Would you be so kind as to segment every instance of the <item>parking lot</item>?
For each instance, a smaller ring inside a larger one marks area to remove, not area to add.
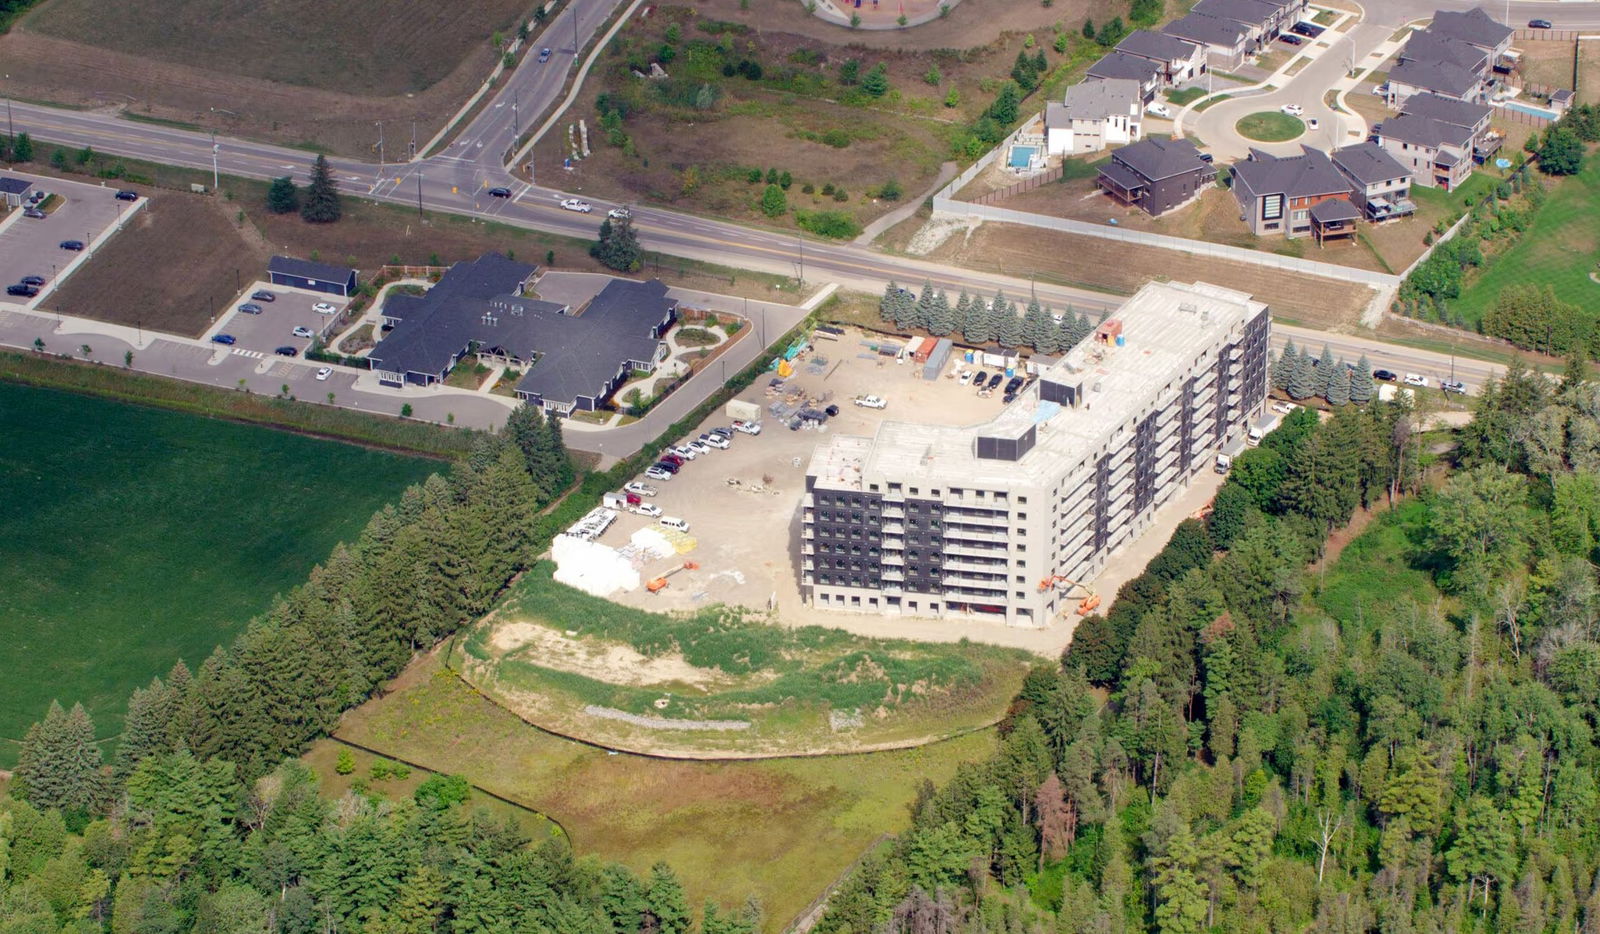
[[[753,436],[735,432],[729,450],[713,450],[685,464],[671,481],[642,480],[660,492],[644,500],[661,508],[665,516],[686,519],[694,547],[683,554],[644,565],[640,576],[645,582],[692,560],[700,567],[675,574],[664,591],[652,595],[643,588],[611,597],[620,602],[656,610],[688,610],[718,602],[762,609],[775,599],[781,620],[794,624],[818,622],[801,606],[793,556],[798,537],[800,499],[803,493],[805,469],[815,446],[837,432],[871,436],[883,420],[914,418],[925,423],[961,425],[987,420],[1002,409],[1001,393],[980,398],[971,385],[962,386],[952,374],[974,367],[951,360],[937,381],[922,380],[922,365],[878,356],[863,346],[860,332],[849,331],[838,341],[821,341],[784,384],[825,405],[837,405],[839,414],[816,429],[791,430],[772,415],[769,406],[784,397],[768,395],[768,377],[764,377],[738,397],[763,408],[762,434]],[[598,541],[620,549],[637,530],[656,520],[624,512]],[[730,426],[733,419],[720,411],[693,430],[691,438],[716,426]],[[851,400],[864,394],[884,397],[888,406],[881,410],[855,406]],[[829,360],[819,371],[807,363],[819,354]]]
[[[113,228],[130,212],[143,207],[143,201],[128,202],[115,199],[117,188],[7,171],[7,176],[25,179],[33,184],[35,190],[61,197],[42,219],[26,217],[20,209],[9,211],[0,222],[0,284],[9,285],[17,283],[25,276],[38,276],[47,280],[37,297],[31,298],[0,295],[0,300],[36,306],[46,302],[52,289],[79,263],[91,261],[95,240]],[[60,243],[71,240],[82,241],[86,248],[82,252],[61,249]]]
[[[232,347],[236,354],[257,357],[272,355],[278,347],[291,346],[303,354],[313,341],[311,336],[295,336],[295,328],[304,328],[314,335],[320,335],[334,323],[349,300],[340,296],[289,288],[258,282],[246,284],[244,290],[219,312],[218,319],[204,335],[208,340],[223,333],[236,339]],[[276,296],[275,301],[261,301],[250,298],[257,290],[267,290]],[[250,314],[239,311],[239,307],[247,303],[259,306],[260,314]],[[336,310],[332,313],[320,313],[313,308],[318,304],[328,304]]]

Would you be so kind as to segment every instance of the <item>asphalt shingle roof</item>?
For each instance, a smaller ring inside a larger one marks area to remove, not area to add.
[[[1453,37],[1426,31],[1412,34],[1399,56],[1399,61],[1442,62],[1449,63],[1468,70],[1480,72],[1489,66],[1488,58],[1483,50],[1469,43]]]
[[[1163,62],[1179,61],[1189,58],[1195,51],[1195,44],[1175,36],[1140,29],[1131,33],[1118,43],[1115,50],[1128,54]]]
[[[1198,149],[1188,139],[1173,139],[1162,137],[1148,137],[1112,152],[1113,165],[1120,163],[1145,180],[1154,181],[1179,175],[1191,171],[1212,169],[1210,165],[1200,158]],[[1103,171],[1112,167],[1108,165]]]
[[[1403,113],[1384,121],[1379,132],[1381,137],[1433,149],[1448,145],[1465,148],[1470,146],[1472,138],[1470,129],[1430,118]]]
[[[1502,24],[1480,7],[1462,12],[1437,10],[1428,31],[1453,37],[1485,49],[1493,49],[1512,35],[1513,31],[1509,26]]]
[[[1328,223],[1340,221],[1351,221],[1358,220],[1361,216],[1360,211],[1346,198],[1341,197],[1324,200],[1313,206],[1310,211],[1310,218],[1320,223]]]
[[[1116,162],[1112,162],[1100,167],[1100,174],[1109,179],[1125,191],[1131,191],[1148,186],[1148,182],[1137,173]]]
[[[355,273],[354,269],[286,256],[274,256],[269,259],[268,268],[269,273],[276,273],[319,281],[346,284]]]
[[[1235,22],[1204,15],[1199,13],[1191,13],[1163,27],[1163,33],[1204,44],[1230,48],[1238,44],[1248,31],[1245,27]]]
[[[1279,157],[1252,148],[1249,158],[1234,164],[1233,169],[1235,187],[1243,185],[1246,191],[1257,196],[1280,193],[1290,198],[1307,197],[1351,190],[1351,184],[1333,165],[1326,153],[1309,147],[1304,147],[1301,156]]]
[[[1491,111],[1490,107],[1430,93],[1418,93],[1407,98],[1401,108],[1401,114],[1431,119],[1463,127],[1476,127],[1488,117]]]
[[[1061,103],[1052,102],[1046,109],[1046,126],[1062,127],[1072,120],[1103,120],[1115,115],[1130,116],[1137,113],[1140,101],[1140,88],[1137,81],[1124,79],[1088,80],[1068,88]]]
[[[1457,97],[1470,93],[1478,84],[1480,79],[1477,73],[1448,62],[1408,60],[1397,65],[1389,74],[1389,81]]]
[[[1153,80],[1160,73],[1160,66],[1146,58],[1120,52],[1112,51],[1090,66],[1086,73],[1090,78],[1111,79],[1125,79],[1143,83]]]
[[[549,347],[519,383],[517,390],[537,394],[545,401],[568,402],[601,392],[626,361],[653,361],[659,342],[654,330],[676,306],[677,300],[666,298],[667,285],[659,280],[639,281],[613,279],[579,316],[564,316],[545,322],[551,326],[541,337],[541,348]]]
[[[1201,0],[1192,8],[1192,12],[1221,19],[1229,20],[1251,26],[1264,26],[1267,20],[1276,15],[1281,9],[1278,4],[1261,0]]]
[[[499,253],[488,253],[471,262],[464,261],[454,264],[424,296],[393,295],[384,304],[383,315],[400,321],[369,356],[380,370],[402,373],[440,374],[450,363],[451,359],[473,343],[505,349],[509,355],[526,359],[533,352],[533,316],[492,307],[491,300],[513,297],[523,283],[532,277],[537,267],[512,261]],[[550,313],[559,312],[562,306],[541,302]]]
[[[6,177],[0,177],[0,193],[7,194],[19,195],[26,192],[32,187],[32,183],[20,178]]]
[[[1411,173],[1378,144],[1373,142],[1364,142],[1335,150],[1331,157],[1335,166],[1364,186],[1406,177]]]

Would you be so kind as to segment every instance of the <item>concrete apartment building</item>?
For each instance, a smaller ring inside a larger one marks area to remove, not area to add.
[[[802,596],[816,608],[899,615],[989,618],[1024,627],[1041,627],[1078,605],[1073,583],[1089,581],[1105,567],[1109,555],[1147,530],[1157,509],[1185,488],[1195,475],[1213,468],[1213,453],[1242,436],[1262,413],[1268,388],[1269,308],[1246,294],[1205,283],[1151,283],[1144,286],[1087,340],[1047,369],[992,421],[964,428],[885,421],[873,437],[837,436],[818,446],[808,466],[797,561]]]

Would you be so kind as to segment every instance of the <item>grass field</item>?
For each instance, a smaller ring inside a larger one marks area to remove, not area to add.
[[[338,736],[437,770],[462,774],[475,784],[553,817],[569,832],[575,851],[625,863],[640,873],[662,858],[672,864],[686,884],[690,904],[697,907],[707,898],[735,907],[753,894],[764,904],[767,932],[779,931],[880,834],[903,829],[920,781],[943,784],[961,762],[978,760],[993,751],[993,730],[915,749],[851,756],[733,762],[667,761],[615,754],[539,732],[473,692],[431,657],[408,669],[386,695],[347,714]]]
[[[0,504],[0,618],[6,622],[9,674],[0,684],[0,765],[14,762],[16,741],[54,698],[87,704],[103,737],[117,734],[127,694],[182,656],[192,666],[305,575],[341,539],[353,536],[377,508],[436,467],[438,463],[248,426],[0,382]]]
[[[751,756],[853,751],[923,743],[987,726],[997,720],[1019,688],[1030,659],[1021,652],[974,644],[935,644],[873,640],[822,627],[784,628],[732,608],[710,607],[688,616],[648,612],[591,596],[552,580],[554,566],[546,561],[526,573],[498,609],[471,630],[454,656],[467,680],[525,719],[559,733],[612,747],[654,754]],[[679,728],[593,715],[590,705],[641,718],[697,723],[717,721],[746,725],[731,729]]]
[[[1274,111],[1253,113],[1242,118],[1236,123],[1236,131],[1246,138],[1264,142],[1279,142],[1294,139],[1305,133],[1305,124],[1300,118]]]
[[[1493,307],[1501,290],[1510,285],[1529,283],[1551,286],[1559,300],[1574,304],[1592,315],[1600,298],[1600,286],[1588,277],[1600,258],[1600,228],[1594,221],[1600,214],[1600,157],[1591,151],[1580,174],[1550,185],[1548,198],[1535,214],[1532,224],[1515,245],[1493,259],[1488,268],[1470,282],[1454,306],[1469,320],[1478,320]]]
[[[1426,503],[1412,498],[1380,516],[1346,547],[1326,574],[1316,601],[1322,609],[1338,620],[1358,626],[1365,610],[1379,600],[1387,607],[1408,599],[1423,605],[1439,597],[1429,572],[1417,566],[1418,555],[1414,540],[1426,527],[1428,512]]]

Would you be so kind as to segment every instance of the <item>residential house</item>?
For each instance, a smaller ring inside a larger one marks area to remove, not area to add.
[[[1150,60],[1160,66],[1160,84],[1165,87],[1177,86],[1194,80],[1204,73],[1206,66],[1206,51],[1201,45],[1172,35],[1144,30],[1136,30],[1124,38],[1116,47],[1117,52]]]
[[[1387,119],[1374,128],[1375,141],[1410,173],[1414,184],[1453,190],[1470,176],[1475,161],[1482,162],[1498,147],[1500,140],[1489,132],[1490,107],[1425,93],[1409,96],[1400,115]]]
[[[1365,142],[1336,149],[1331,155],[1332,164],[1352,185],[1350,200],[1360,211],[1365,220],[1379,222],[1406,216],[1415,212],[1416,206],[1409,197],[1412,180],[1411,170],[1397,161],[1381,146],[1374,142]]]
[[[1513,31],[1495,20],[1480,8],[1463,12],[1437,11],[1429,28],[1411,34],[1389,74],[1387,99],[1391,106],[1399,107],[1414,93],[1429,92],[1464,101],[1477,102],[1487,98],[1496,80],[1495,72],[1507,70],[1506,59]]]
[[[5,176],[0,176],[0,202],[11,207],[20,207],[32,188],[32,183],[20,178]]]
[[[1304,145],[1300,156],[1279,157],[1258,149],[1251,149],[1249,157],[1232,166],[1232,188],[1243,218],[1253,233],[1259,236],[1281,234],[1291,239],[1309,235],[1322,239],[1311,210],[1322,202],[1333,199],[1344,199],[1348,204],[1352,189],[1351,183],[1334,166],[1328,154]]]
[[[1066,155],[1104,150],[1109,145],[1122,145],[1136,141],[1142,137],[1143,100],[1138,82],[1126,79],[1087,80],[1068,88],[1062,101],[1048,103],[1044,118],[1047,154]]]
[[[1116,51],[1112,51],[1090,66],[1086,72],[1086,78],[1106,80],[1117,79],[1134,81],[1138,86],[1141,106],[1152,101],[1161,81],[1162,70],[1158,64],[1148,59]]]
[[[1096,186],[1118,201],[1141,209],[1155,217],[1187,205],[1215,183],[1217,172],[1213,165],[1201,158],[1201,154],[1190,140],[1161,137],[1148,137],[1112,152],[1110,163],[1101,168]]]
[[[1163,34],[1197,44],[1204,51],[1207,66],[1212,69],[1231,70],[1242,66],[1252,46],[1249,40],[1250,32],[1248,28],[1236,22],[1195,13],[1191,13],[1162,27]]]
[[[1246,28],[1249,52],[1254,53],[1273,40],[1280,32],[1283,24],[1284,10],[1276,3],[1265,0],[1201,0],[1192,7],[1191,12],[1236,23]]]
[[[1492,66],[1501,62],[1507,56],[1514,33],[1512,28],[1496,20],[1482,8],[1475,8],[1461,12],[1441,10],[1435,12],[1433,20],[1426,32],[1451,38],[1471,44],[1486,53]]]

